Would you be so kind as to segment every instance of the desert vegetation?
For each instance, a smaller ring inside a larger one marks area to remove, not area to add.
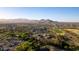
[[[8,23],[0,24],[0,51],[78,51],[79,49],[79,31],[78,27],[79,29],[79,24],[77,23],[65,23],[55,22],[51,20],[47,19],[49,20],[45,20],[43,19],[39,21],[36,21],[28,23]]]

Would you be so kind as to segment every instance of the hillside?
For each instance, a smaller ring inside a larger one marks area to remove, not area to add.
[[[79,48],[79,34],[78,36],[79,29],[79,25],[78,21],[77,23],[73,22],[75,23],[69,22],[60,22],[49,20],[50,19],[44,20],[46,19],[37,20],[21,19],[4,19],[6,20],[2,19],[4,20],[1,19],[0,24],[0,51],[75,51],[77,50],[78,52]]]

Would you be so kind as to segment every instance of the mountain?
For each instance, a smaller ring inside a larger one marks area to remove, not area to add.
[[[35,20],[23,19],[0,19],[0,23],[30,23],[37,22]]]
[[[47,19],[47,20],[44,19],[38,20],[26,19],[0,19],[0,23],[2,24],[3,23],[49,23],[54,21],[52,21]]]

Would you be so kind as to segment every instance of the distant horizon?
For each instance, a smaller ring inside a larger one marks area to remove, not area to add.
[[[17,18],[21,19],[19,18],[26,19],[38,20],[43,19],[49,19],[54,21],[63,22],[79,22],[79,7],[0,7],[0,19],[17,19]]]
[[[30,20],[28,21],[33,20],[38,20],[36,21],[41,20],[43,19],[31,19],[30,17],[30,19],[24,18],[8,18],[10,19],[5,19],[1,20],[0,18],[0,21],[17,21],[14,19],[18,19],[18,21],[22,20],[21,21],[24,19],[25,20]],[[55,21],[58,22],[70,22],[75,23],[72,21]],[[56,20],[48,19],[44,19],[45,20],[50,20],[54,21]],[[79,23],[79,21],[74,21],[78,23]],[[13,20],[10,20],[11,19]]]

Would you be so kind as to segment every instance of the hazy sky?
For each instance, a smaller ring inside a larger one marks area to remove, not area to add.
[[[36,19],[40,20],[38,19],[50,19],[56,21],[70,21],[75,22],[73,21],[77,22],[78,21],[79,23],[79,8],[73,7],[75,8],[71,7],[73,8],[67,7],[69,8],[65,7],[60,7],[62,8],[58,7],[59,8],[55,7],[40,7],[42,8],[38,7],[7,7],[9,8],[6,7],[2,8],[1,6],[0,9],[0,19],[4,18],[2,19],[16,18],[22,18],[33,19],[37,20]]]

